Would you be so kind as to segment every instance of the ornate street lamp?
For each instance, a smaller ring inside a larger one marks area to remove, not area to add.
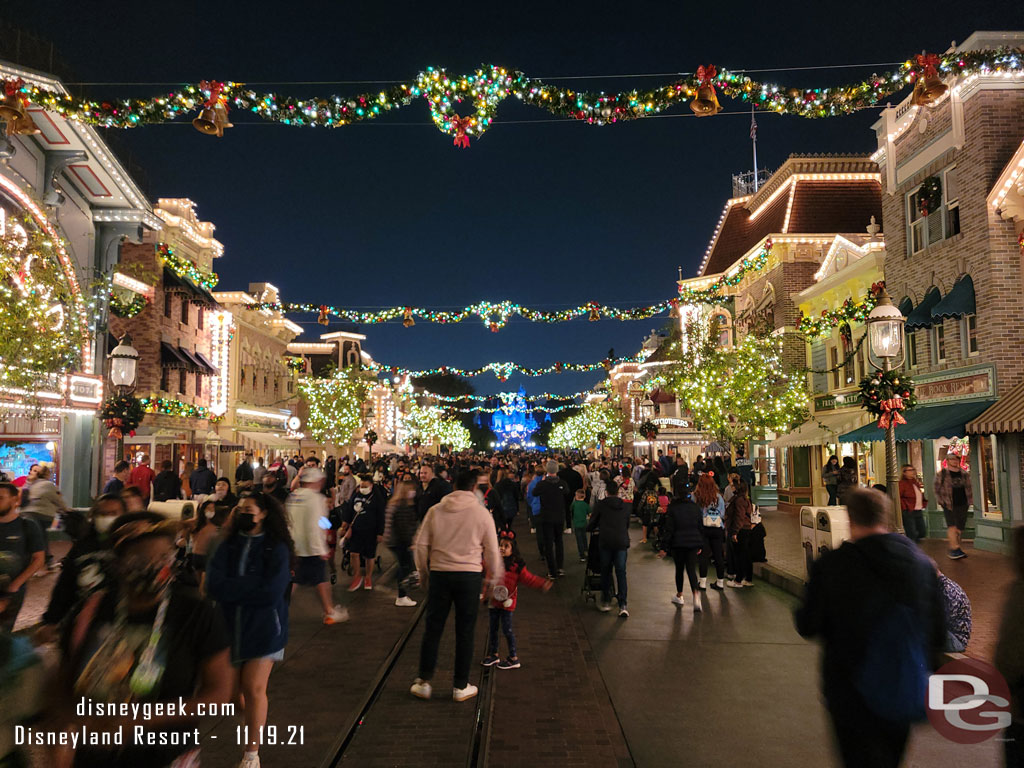
[[[655,409],[655,405],[650,396],[646,396],[640,403],[641,417],[643,422],[647,422],[653,420]],[[654,456],[653,439],[649,437],[645,436],[648,442],[648,451],[650,460],[653,468]]]
[[[120,340],[117,346],[108,354],[109,366],[109,378],[118,395],[123,396],[134,392],[137,384],[137,372],[139,353],[132,345],[131,335],[125,334]],[[122,434],[117,440],[116,451],[117,461],[121,461],[124,457],[124,439]]]
[[[134,391],[136,387],[137,368],[139,357],[138,351],[133,347],[130,335],[125,334],[114,349],[107,355],[110,362],[109,377],[112,385],[118,389],[119,394],[127,394]]]
[[[867,318],[867,329],[872,355],[880,361],[883,374],[900,368],[904,361],[904,331],[906,319],[883,288],[876,305]],[[886,431],[885,447],[886,459],[886,481],[887,491],[893,505],[895,526],[896,530],[902,532],[903,528],[898,486],[899,476],[897,463],[895,434],[896,420],[890,418]],[[872,365],[878,367],[872,359]]]

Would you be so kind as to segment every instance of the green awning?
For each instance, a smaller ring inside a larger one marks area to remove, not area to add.
[[[994,399],[964,403],[957,402],[931,406],[922,406],[910,411],[902,413],[908,424],[898,424],[895,431],[896,440],[904,442],[918,440],[959,437],[967,436],[966,424],[974,419],[994,404]],[[877,419],[864,426],[839,436],[839,441],[845,443],[883,441],[885,437],[885,430],[877,427]]]
[[[970,275],[964,275],[957,282],[949,293],[932,308],[931,315],[934,320],[950,317],[962,317],[966,315],[975,314],[976,310],[975,294],[973,281]]]
[[[898,309],[905,318],[909,316],[913,310],[913,302],[909,297],[905,297],[898,303]]]
[[[931,327],[933,321],[931,312],[934,306],[938,304],[941,299],[941,295],[938,289],[933,287],[926,294],[919,305],[914,309],[907,318],[905,328],[909,331]]]

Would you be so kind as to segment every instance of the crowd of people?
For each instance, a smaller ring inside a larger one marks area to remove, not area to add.
[[[250,735],[240,766],[257,768],[260,728],[266,723],[270,672],[284,657],[289,635],[291,594],[307,586],[316,595],[325,627],[346,621],[350,614],[332,598],[340,562],[352,572],[348,592],[374,591],[381,550],[391,551],[396,565],[397,608],[413,607],[424,594],[424,629],[413,696],[431,698],[443,628],[454,608],[455,652],[451,695],[456,702],[473,698],[474,629],[481,604],[487,607],[488,633],[481,664],[508,671],[522,667],[514,620],[521,585],[544,592],[565,575],[566,540],[599,586],[598,610],[629,618],[627,563],[633,522],[641,529],[639,542],[675,564],[673,604],[702,612],[701,591],[753,587],[753,563],[764,558],[764,527],[750,494],[749,466],[718,456],[689,465],[679,456],[637,461],[516,453],[431,457],[383,456],[372,461],[296,456],[269,464],[246,457],[232,478],[216,476],[202,461],[185,475],[165,465],[155,474],[145,456],[134,469],[119,464],[85,519],[79,520],[57,500],[55,514],[74,539],[32,642],[57,646],[60,662],[54,681],[56,703],[46,715],[62,729],[86,724],[71,705],[83,697],[100,702],[186,700],[192,707],[159,723],[181,737],[173,745],[121,747],[115,764],[184,765],[198,758],[199,744],[190,741],[198,704],[237,704]],[[852,486],[841,491],[850,511],[852,542],[818,561],[796,623],[802,634],[826,639],[825,687],[844,758],[882,765],[902,752],[906,731],[886,726],[877,740],[856,737],[885,719],[850,677],[851,654],[870,653],[870,640],[856,627],[870,615],[906,605],[902,618],[917,627],[921,653],[964,649],[970,633],[970,606],[961,588],[941,574],[906,538],[889,532],[884,496]],[[34,518],[33,500],[53,497],[41,470],[26,489],[0,482],[0,535],[6,543],[0,563],[0,669],[13,658],[9,640],[29,578],[46,567],[46,535]],[[54,765],[112,765],[110,745],[89,745],[55,756]],[[147,508],[173,498],[193,498],[198,512],[191,520],[176,519]],[[1018,652],[1001,643],[1001,666],[1019,683]],[[520,538],[529,530],[541,570],[530,572]],[[901,493],[918,509],[923,505],[921,490]],[[963,503],[953,478],[950,505]],[[1013,634],[1021,622],[1008,622],[1003,634]]]

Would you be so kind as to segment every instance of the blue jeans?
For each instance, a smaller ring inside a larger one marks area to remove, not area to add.
[[[489,613],[488,656],[497,655],[499,646],[499,626],[506,639],[509,650],[509,657],[513,658],[517,657],[517,647],[515,635],[512,626],[513,611],[491,607]]]
[[[608,604],[611,600],[612,576],[612,569],[614,568],[617,587],[617,597],[619,608],[625,608],[627,604],[627,588],[626,565],[627,553],[626,549],[615,550],[600,548],[601,563],[602,593],[604,602]]]
[[[926,537],[927,533],[923,510],[908,510],[903,512],[903,519],[906,536],[916,542]]]
[[[585,560],[587,556],[587,545],[586,530],[584,526],[579,528],[574,528],[573,531],[575,536],[578,549],[579,557],[581,560]]]

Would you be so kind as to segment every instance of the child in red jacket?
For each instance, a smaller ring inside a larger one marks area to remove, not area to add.
[[[505,570],[503,583],[495,587],[490,601],[488,647],[488,654],[482,662],[483,667],[497,664],[499,669],[518,669],[521,665],[517,653],[516,640],[512,625],[512,618],[517,602],[517,593],[519,583],[548,592],[553,583],[530,572],[519,552],[514,531],[505,530],[500,532],[499,549],[504,560]],[[498,654],[499,639],[498,635],[499,625],[507,641],[509,649],[509,657],[504,661],[500,661]]]

